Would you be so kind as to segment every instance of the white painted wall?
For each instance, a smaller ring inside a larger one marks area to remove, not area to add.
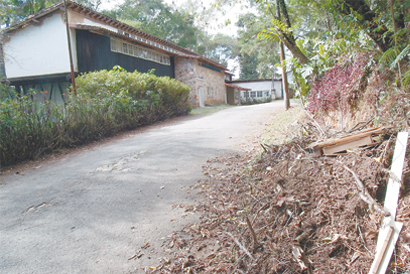
[[[282,81],[274,81],[274,86],[276,99],[282,99]]]
[[[66,30],[65,24],[60,13],[45,19],[41,25],[37,26],[31,25],[11,35],[10,39],[4,46],[6,74],[8,78],[13,78],[35,76],[64,73],[70,73],[70,66]],[[75,48],[75,43],[72,47]]]
[[[255,82],[257,81],[251,82],[242,82],[244,83],[238,82],[234,82],[233,84],[244,88],[248,88],[252,91],[271,91],[272,87],[272,83],[269,79],[268,81],[261,81]],[[281,81],[274,81],[275,97],[277,99],[281,99],[282,97],[282,90],[281,92],[282,86]],[[244,98],[243,93],[245,92],[241,91],[241,97]],[[265,98],[265,97],[266,96],[262,97]]]

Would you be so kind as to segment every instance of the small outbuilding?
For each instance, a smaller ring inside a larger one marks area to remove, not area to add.
[[[227,103],[231,105],[241,105],[242,100],[241,97],[241,92],[249,92],[251,89],[246,88],[231,84],[226,83],[225,85],[226,87],[227,99]]]
[[[230,81],[227,83],[233,85],[243,88],[240,92],[240,97],[243,102],[250,99],[261,100],[266,100],[269,98],[273,100],[278,99],[282,99],[283,97],[282,83],[282,79],[253,79],[249,80],[238,80]]]

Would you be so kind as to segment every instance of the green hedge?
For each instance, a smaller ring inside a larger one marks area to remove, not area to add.
[[[35,159],[42,155],[64,147],[72,147],[113,135],[120,131],[132,129],[171,117],[187,114],[189,110],[187,99],[190,90],[188,86],[168,77],[158,77],[151,73],[128,72],[116,66],[113,70],[87,73],[76,78],[78,96],[70,95],[70,99],[61,105],[51,102],[37,104],[31,101],[31,96],[6,96],[0,104],[0,160],[2,166],[15,164],[26,160]]]

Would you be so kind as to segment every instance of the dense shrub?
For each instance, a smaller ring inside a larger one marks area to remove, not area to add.
[[[141,73],[136,71],[131,73],[118,66],[109,71],[105,70],[87,73],[76,79],[77,90],[79,94],[86,94],[93,97],[99,96],[103,96],[107,94],[114,94],[120,96],[126,96],[136,100],[148,100],[153,111],[162,118],[166,118],[171,116],[185,114],[188,112],[188,104],[187,102],[190,88],[184,84],[167,76],[162,77],[158,77],[153,74],[155,70],[152,70],[148,73]]]
[[[31,101],[31,96],[9,96],[0,103],[0,165],[11,165],[29,159],[34,159],[45,153],[64,147],[72,147],[103,138],[124,130],[131,129],[173,116],[187,114],[189,107],[187,103],[189,87],[169,77],[158,77],[152,74],[144,74],[136,72],[129,73],[118,67],[112,70],[88,73],[77,78],[78,96],[70,95],[70,99],[62,105],[51,102],[37,104]]]
[[[0,101],[8,100],[9,99],[13,97],[15,93],[14,88],[13,88],[8,85],[4,83],[0,82]]]
[[[250,105],[266,103],[272,102],[272,98],[270,97],[266,97],[261,99],[251,98],[247,99],[249,100],[243,99],[242,98],[241,104],[244,105]]]

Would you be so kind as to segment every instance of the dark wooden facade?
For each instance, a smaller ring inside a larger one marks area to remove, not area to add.
[[[67,91],[70,87],[71,83],[71,78],[70,74],[57,74],[55,75],[49,75],[38,77],[32,77],[20,79],[14,79],[9,82],[11,85],[15,86],[16,90],[22,95],[26,95],[30,93],[30,89],[34,89],[39,92],[32,98],[37,102],[52,101],[58,103],[63,103],[68,97]]]
[[[80,73],[105,69],[112,69],[116,64],[131,72],[137,70],[140,72],[147,72],[152,69],[155,69],[155,74],[158,76],[168,76],[172,78],[175,78],[174,63],[173,57],[171,59],[171,63],[169,66],[123,54],[111,51],[110,44],[110,37],[105,36],[93,33],[87,30],[76,30],[78,68]]]

